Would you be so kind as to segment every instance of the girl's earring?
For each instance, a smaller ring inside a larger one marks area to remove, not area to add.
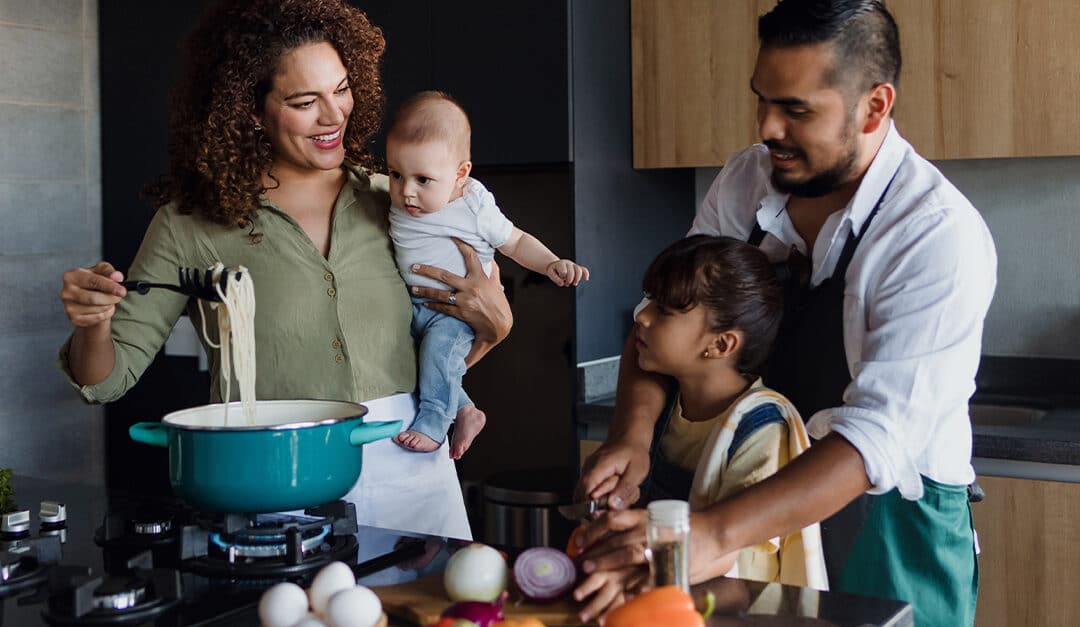
[[[260,124],[256,123],[254,126],[254,130],[258,132],[263,130],[263,128]]]
[[[709,358],[710,354],[710,353],[709,349],[706,349],[703,354],[704,359],[705,358]]]

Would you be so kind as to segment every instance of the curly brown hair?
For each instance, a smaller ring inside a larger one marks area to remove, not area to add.
[[[252,115],[261,112],[280,58],[286,52],[309,43],[328,42],[336,49],[345,67],[355,102],[343,141],[347,161],[372,169],[375,162],[367,147],[380,127],[384,102],[379,66],[385,45],[381,29],[371,24],[363,12],[338,0],[223,0],[208,11],[186,40],[186,60],[173,95],[170,123],[170,163],[168,173],[145,190],[157,209],[175,200],[181,213],[194,213],[223,225],[251,226],[265,192],[262,175],[269,170],[273,155],[269,140],[255,128]]]

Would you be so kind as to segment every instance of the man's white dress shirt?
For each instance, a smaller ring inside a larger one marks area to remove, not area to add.
[[[843,406],[819,411],[808,420],[808,432],[817,439],[835,430],[860,451],[875,494],[898,488],[903,497],[914,500],[923,496],[920,474],[942,483],[964,485],[975,479],[970,461],[972,437],[968,406],[980,357],[982,326],[996,286],[996,254],[991,235],[977,210],[933,165],[917,154],[892,125],[881,147],[849,205],[828,217],[812,250],[812,286],[832,275],[849,234],[860,234],[869,215],[890,180],[895,178],[852,258],[846,274],[843,327],[846,356],[852,381],[843,393]],[[777,192],[770,183],[771,164],[766,146],[755,145],[732,156],[712,184],[701,205],[689,234],[724,235],[747,240],[756,221],[766,234],[760,246],[774,262],[785,259],[793,245],[805,255],[808,247],[797,233],[785,209],[788,196]]]

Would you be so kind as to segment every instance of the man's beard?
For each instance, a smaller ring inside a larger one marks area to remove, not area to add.
[[[771,174],[771,181],[774,188],[779,192],[805,198],[817,198],[831,193],[847,182],[858,158],[857,145],[853,143],[848,151],[834,164],[826,170],[818,173],[805,180],[799,181],[793,181],[782,178],[783,173],[774,168]],[[766,146],[773,149],[789,151],[776,142],[766,141]],[[801,151],[794,151],[799,156],[805,159],[805,154]]]
[[[783,180],[780,173],[774,168],[771,174],[771,182],[777,191],[798,197],[815,198],[826,195],[836,190],[848,181],[858,159],[858,145],[854,138],[856,131],[854,106],[847,109],[844,127],[839,141],[848,150],[832,166],[804,181],[795,181]],[[771,150],[790,151],[805,160],[806,156],[802,150],[798,149],[789,150],[774,140],[765,140],[765,145]]]

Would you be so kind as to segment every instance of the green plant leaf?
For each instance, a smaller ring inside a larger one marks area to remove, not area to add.
[[[7,513],[16,509],[14,498],[14,489],[10,484],[10,480],[13,474],[13,470],[9,468],[0,468],[0,514]]]

